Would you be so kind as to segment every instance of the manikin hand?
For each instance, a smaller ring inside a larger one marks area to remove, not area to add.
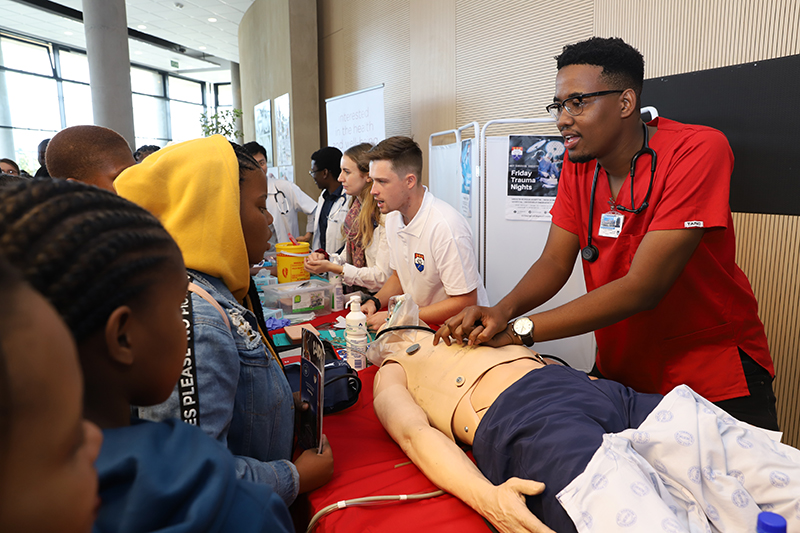
[[[525,495],[534,495],[539,494],[546,488],[543,483],[515,478],[510,479],[486,493],[485,498],[481,503],[480,514],[487,518],[501,533],[519,533],[523,532],[546,533],[555,533],[545,525],[535,516],[528,509],[525,502]]]
[[[441,338],[449,347],[452,338],[457,344],[462,345],[465,338],[468,345],[484,345],[496,347],[507,345],[512,342],[512,338],[504,333],[511,318],[505,310],[498,307],[469,306],[453,317],[447,319],[434,336],[433,342],[436,346]]]

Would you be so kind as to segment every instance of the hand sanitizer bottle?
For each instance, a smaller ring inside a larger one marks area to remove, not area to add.
[[[345,336],[347,351],[347,362],[354,370],[358,371],[366,368],[366,352],[368,342],[366,320],[366,316],[361,310],[361,296],[359,294],[352,296],[347,303],[351,310],[346,317],[346,325]]]
[[[342,276],[341,274],[333,274],[329,281],[334,287],[332,299],[332,311],[336,312],[344,310],[344,298]]]

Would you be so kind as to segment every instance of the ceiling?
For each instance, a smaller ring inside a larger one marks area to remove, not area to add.
[[[230,62],[238,62],[238,24],[254,0],[126,0],[127,22],[128,28],[142,34],[144,40],[128,37],[131,63],[152,67],[209,82],[230,82]],[[82,0],[0,0],[0,29],[82,49],[86,49],[83,24],[72,16],[82,10]],[[148,35],[158,38],[146,42]]]

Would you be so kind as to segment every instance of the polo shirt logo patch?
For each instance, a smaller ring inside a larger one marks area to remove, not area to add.
[[[687,228],[700,228],[704,227],[704,225],[703,221],[685,221],[684,223],[684,227]]]
[[[415,266],[419,272],[423,272],[425,264],[423,263],[425,262],[424,255],[419,253],[415,253],[414,256],[414,262]]]

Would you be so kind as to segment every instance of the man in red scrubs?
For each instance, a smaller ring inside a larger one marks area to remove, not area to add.
[[[774,369],[751,285],[735,263],[735,238],[728,198],[734,158],[724,134],[709,127],[683,124],[659,117],[646,124],[639,117],[645,63],[639,52],[619,39],[594,38],[567,46],[557,58],[558,71],[553,102],[547,109],[556,119],[567,150],[550,232],[544,251],[516,287],[493,308],[472,306],[445,322],[435,338],[475,344],[528,344],[595,331],[598,348],[594,374],[619,381],[640,392],[663,394],[683,383],[740,419],[762,427],[778,429],[772,385]],[[507,322],[545,303],[567,282],[577,254],[581,254],[588,294],[557,308]]]

